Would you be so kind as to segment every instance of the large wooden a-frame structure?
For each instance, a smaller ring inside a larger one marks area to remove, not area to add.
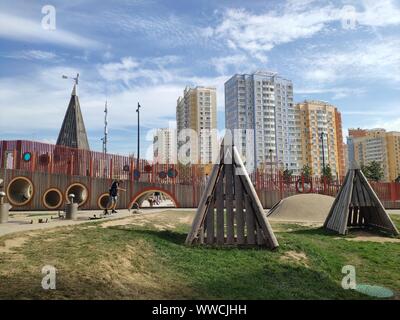
[[[389,234],[395,235],[399,234],[398,230],[385,210],[381,202],[357,164],[354,162],[348,171],[342,186],[337,195],[324,224],[325,228],[336,232],[343,235],[347,234],[350,228],[359,228],[382,231]]]
[[[84,122],[81,110],[78,96],[76,92],[76,85],[75,83],[72,91],[71,98],[63,122],[57,141],[57,145],[86,150],[90,150],[89,144],[86,131]]]
[[[260,201],[254,187],[238,152],[236,148],[230,142],[229,146],[226,142],[222,144],[219,163],[215,164],[199,204],[196,215],[193,222],[191,230],[186,239],[186,244],[190,245],[195,244],[242,246],[247,245],[265,247],[271,249],[278,247],[278,242],[267,219]]]

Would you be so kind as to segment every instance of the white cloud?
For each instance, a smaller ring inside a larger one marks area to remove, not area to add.
[[[138,59],[131,57],[125,57],[117,62],[112,62],[100,65],[97,68],[100,75],[108,81],[123,81],[125,85],[130,86],[132,81],[138,80],[142,80],[146,83],[158,84],[172,81],[177,77],[176,72],[180,71],[171,67],[181,59],[177,56],[168,55],[160,57]]]
[[[382,0],[378,1],[374,0],[363,0],[362,5],[364,10],[360,12],[357,12],[356,18],[358,23],[362,25],[380,27],[400,24],[400,10],[399,3],[395,4],[393,0]]]
[[[38,50],[22,50],[24,51],[14,52],[9,54],[3,55],[4,57],[9,58],[15,59],[34,60],[44,60],[48,61],[53,60],[58,60],[58,56],[55,53],[46,51]]]
[[[213,34],[218,38],[224,41],[229,48],[236,50],[243,50],[261,61],[266,60],[267,53],[275,47],[284,44],[300,39],[310,38],[323,31],[327,31],[332,23],[339,23],[345,21],[348,17],[346,7],[354,8],[354,17],[356,24],[374,28],[400,24],[400,8],[391,0],[376,1],[372,0],[365,0],[357,3],[360,7],[330,4],[320,5],[315,0],[288,0],[281,10],[275,10],[257,14],[241,9],[227,9],[223,15],[220,23],[214,30]],[[325,74],[317,73],[315,77],[326,78]]]
[[[209,46],[212,39],[213,31],[211,27],[201,27],[194,24],[192,20],[187,21],[183,16],[172,14],[159,14],[155,13],[151,15],[138,14],[134,15],[119,11],[114,10],[105,14],[105,19],[114,26],[123,32],[134,33],[144,36],[148,39],[155,42],[156,45],[171,48],[194,46]],[[213,47],[217,44],[213,42]]]
[[[319,83],[331,83],[339,80],[348,79],[364,79],[368,80],[375,79],[383,79],[398,82],[400,81],[400,55],[396,54],[400,49],[400,39],[394,38],[383,38],[378,40],[362,41],[355,43],[342,50],[332,49],[328,51],[305,53],[303,58],[300,62],[301,68],[305,79]]]
[[[388,131],[399,131],[400,125],[400,117],[393,117],[389,120],[380,120],[376,121],[373,127],[378,128],[384,128]]]
[[[278,45],[290,42],[300,38],[306,38],[314,35],[323,29],[326,23],[334,20],[332,7],[328,6],[321,9],[311,9],[300,13],[291,7],[282,14],[272,11],[262,14],[252,14],[242,9],[228,9],[223,16],[223,20],[215,30],[216,35],[222,39],[226,39],[231,47],[236,47],[255,55],[262,59],[266,52]]]
[[[237,55],[232,55],[217,57],[211,59],[211,63],[215,68],[218,73],[223,75],[231,73],[239,73],[243,71],[247,72],[251,69],[255,69],[255,64],[251,62],[251,59],[247,55],[241,54],[235,54]]]
[[[333,86],[335,87],[327,87],[305,88],[301,88],[303,87],[297,88],[296,86],[295,90],[296,94],[305,95],[311,95],[316,94],[329,93],[333,94],[332,98],[333,100],[337,100],[345,98],[349,96],[359,96],[365,93],[366,91],[365,89],[361,88],[355,88],[339,87]]]
[[[99,43],[93,40],[71,32],[62,30],[58,28],[55,30],[46,30],[42,28],[41,19],[33,20],[10,14],[10,13],[5,12],[0,14],[0,38],[3,38],[20,41],[27,42],[51,43],[59,45],[84,48],[100,47]]]

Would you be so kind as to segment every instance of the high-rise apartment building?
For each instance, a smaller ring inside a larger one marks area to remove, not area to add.
[[[251,74],[236,74],[225,83],[225,120],[226,128],[231,130],[234,135],[234,141],[248,167],[253,168],[264,168],[268,171],[287,168],[293,170],[294,173],[299,173],[301,169],[300,164],[302,155],[300,133],[298,124],[296,120],[295,109],[293,103],[293,85],[291,81],[283,78],[275,73],[264,71],[259,71]]]
[[[171,128],[161,128],[155,130],[153,137],[153,159],[154,163],[165,164],[176,164],[176,158],[177,154],[176,149],[176,130]]]
[[[189,146],[185,149],[186,156],[190,157],[190,163],[200,163],[205,164],[212,163],[215,158],[218,151],[217,130],[217,113],[216,88],[210,87],[198,87],[194,88],[185,88],[183,97],[179,97],[177,101],[176,116],[178,136],[178,149],[184,144]],[[183,129],[191,129],[194,134],[192,135],[181,134]],[[184,135],[184,140],[182,135]]]
[[[310,101],[305,101],[297,104],[295,108],[298,115],[301,135],[301,140],[303,165],[307,164],[311,167],[313,175],[322,175],[322,170],[324,165],[329,165],[332,171],[332,176],[341,177],[345,175],[345,160],[343,146],[343,141],[341,115],[336,107],[325,102],[312,100]]]
[[[349,129],[349,135],[347,139],[349,146],[349,159],[354,159],[359,165],[367,165],[373,161],[380,163],[384,173],[384,181],[394,181],[400,174],[400,132],[388,132],[384,129],[380,128],[374,129]]]

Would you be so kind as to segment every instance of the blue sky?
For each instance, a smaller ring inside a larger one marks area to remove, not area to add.
[[[176,101],[186,85],[217,86],[218,114],[218,128],[224,128],[224,82],[235,73],[250,73],[256,70],[274,71],[293,81],[296,103],[306,99],[321,99],[336,105],[342,113],[344,132],[350,127],[383,127],[389,130],[400,130],[400,0],[326,1],[301,0],[297,1],[226,1],[184,0],[167,1],[135,0],[17,1],[2,0],[0,4],[0,139],[27,139],[55,143],[72,90],[72,81],[60,78],[63,73],[72,76],[80,72],[79,95],[92,150],[101,150],[104,101],[109,101],[109,151],[126,155],[136,151],[136,103],[142,103],[142,155],[150,143],[151,137],[145,135],[149,128],[167,127],[175,121]],[[45,30],[42,26],[42,6],[52,4],[56,10],[56,30]]]

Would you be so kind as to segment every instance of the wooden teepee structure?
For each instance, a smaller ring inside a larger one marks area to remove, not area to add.
[[[324,227],[343,235],[348,233],[349,228],[360,228],[380,230],[393,235],[398,235],[399,233],[394,224],[385,210],[381,202],[357,164],[354,162],[348,171],[342,186],[338,193],[325,222]]]
[[[77,92],[76,84],[74,84],[70,100],[57,141],[57,145],[65,146],[67,147],[88,150],[90,150],[89,144],[86,131],[84,122],[78,97]]]
[[[186,244],[229,245],[235,245],[239,246],[252,245],[264,247],[271,249],[278,247],[278,243],[264,212],[263,208],[254,187],[237,150],[232,144],[223,143],[221,149],[220,158],[219,163],[214,165],[204,192],[200,201],[198,209],[192,225],[192,228],[186,239]]]

